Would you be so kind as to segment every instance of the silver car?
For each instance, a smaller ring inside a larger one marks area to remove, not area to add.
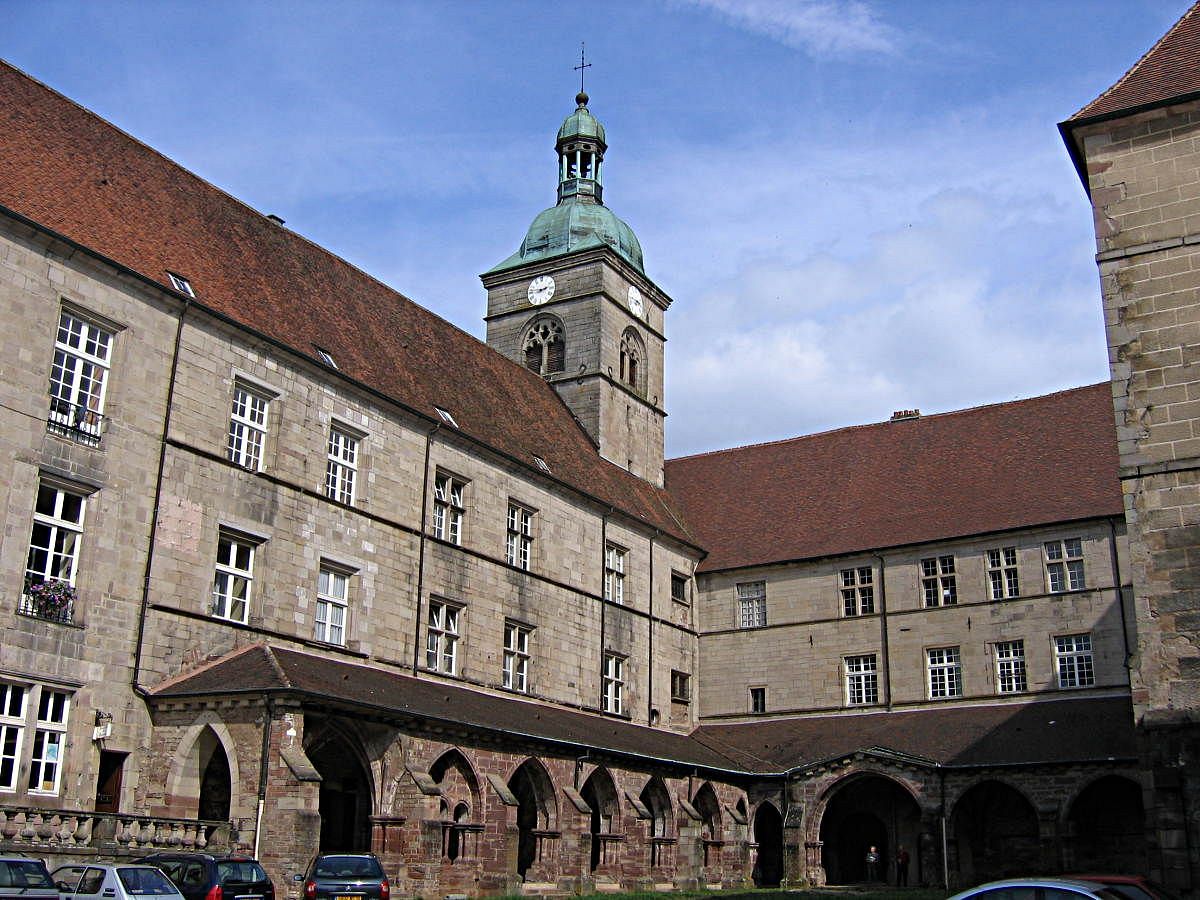
[[[129,864],[65,865],[54,870],[51,877],[58,889],[60,900],[132,900],[144,897],[154,897],[166,900],[183,900],[181,893],[159,869],[151,865]]]

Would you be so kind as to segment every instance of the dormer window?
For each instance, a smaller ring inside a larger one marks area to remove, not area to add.
[[[171,283],[174,288],[181,293],[194,298],[196,295],[188,279],[176,273],[168,271],[168,275]]]

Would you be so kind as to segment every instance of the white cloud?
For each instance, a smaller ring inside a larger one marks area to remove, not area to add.
[[[733,25],[820,58],[865,55],[894,55],[900,50],[901,36],[896,29],[882,22],[870,6],[857,0],[685,0],[694,5],[714,12]]]

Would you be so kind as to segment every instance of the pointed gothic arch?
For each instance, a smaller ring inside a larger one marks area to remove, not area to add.
[[[631,326],[625,329],[620,341],[619,372],[621,382],[640,396],[644,396],[646,392],[646,361],[647,357],[645,343],[635,327]]]
[[[565,368],[566,350],[565,329],[560,318],[550,314],[542,314],[532,319],[525,328],[522,343],[523,358],[527,368],[544,376],[563,372]]]
[[[982,779],[964,792],[954,804],[949,818],[950,832],[954,840],[952,857],[955,861],[960,884],[972,884],[1040,870],[1041,860],[1038,817],[1034,805],[1024,793],[1012,785],[997,779]]]
[[[780,812],[773,802],[766,800],[760,804],[754,814],[753,823],[753,839],[757,846],[757,854],[753,874],[754,884],[759,887],[777,887],[781,883],[783,872],[783,820]]]
[[[599,867],[603,857],[603,841],[601,836],[612,834],[619,815],[619,800],[615,784],[610,772],[602,765],[592,771],[581,789],[580,794],[591,809],[589,827],[591,835],[591,851],[590,868],[593,872]]]
[[[1066,831],[1070,836],[1073,859],[1071,865],[1077,871],[1145,871],[1147,867],[1147,852],[1145,836],[1145,816],[1141,785],[1132,779],[1119,775],[1105,775],[1090,782],[1072,799],[1066,811]]]
[[[453,863],[465,854],[469,856],[474,854],[473,844],[468,833],[476,830],[475,823],[482,818],[480,783],[472,765],[465,755],[456,748],[451,748],[442,754],[429,769],[430,777],[442,791],[440,806],[443,836],[443,856]]]
[[[320,834],[319,852],[352,852],[369,850],[371,846],[371,817],[374,811],[374,781],[361,738],[338,721],[314,719],[309,721],[304,741],[304,752],[322,778],[319,790]]]
[[[648,780],[642,790],[639,798],[650,814],[650,836],[661,838],[670,837],[673,831],[672,824],[672,805],[669,793],[661,777],[656,775]]]
[[[921,809],[911,785],[889,774],[868,770],[851,773],[830,786],[824,794],[811,828],[816,828],[821,845],[821,862],[827,884],[849,884],[865,882],[872,876],[866,858],[869,849],[874,846],[879,857],[873,871],[876,879],[888,879],[898,846],[916,846],[921,833]]]
[[[552,781],[544,765],[536,758],[528,757],[518,766],[508,780],[509,789],[517,800],[517,820],[518,842],[516,865],[517,874],[523,879],[537,858],[538,842],[536,832],[550,830],[556,825],[558,816],[556,796]]]
[[[167,782],[168,804],[176,814],[214,821],[228,821],[239,800],[238,791],[240,776],[235,743],[226,726],[214,711],[206,711],[182,734]]]

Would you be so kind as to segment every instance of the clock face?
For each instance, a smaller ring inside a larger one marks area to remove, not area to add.
[[[555,289],[555,283],[552,277],[548,275],[542,275],[534,279],[530,284],[528,288],[527,295],[529,302],[533,305],[540,305],[549,301],[553,296]]]
[[[644,313],[644,305],[641,293],[636,286],[630,286],[628,290],[628,305],[630,310],[635,316],[642,317]]]

